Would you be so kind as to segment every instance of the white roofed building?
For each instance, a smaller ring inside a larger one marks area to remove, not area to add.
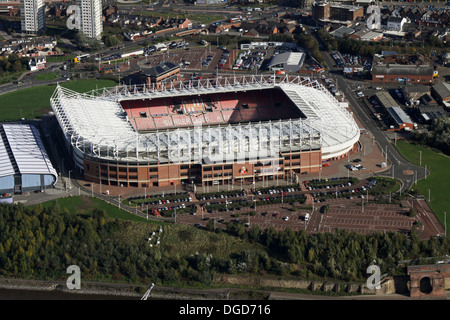
[[[13,193],[26,191],[41,190],[53,186],[57,180],[57,172],[53,167],[41,139],[38,129],[31,125],[25,124],[3,124],[0,128],[0,192]]]

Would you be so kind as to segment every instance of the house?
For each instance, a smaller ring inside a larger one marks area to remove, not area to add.
[[[403,29],[404,24],[407,22],[407,19],[403,17],[390,16],[387,20],[386,24],[387,22],[386,28],[387,30],[396,31],[402,31]]]
[[[44,69],[46,66],[46,60],[45,56],[43,57],[34,57],[30,59],[28,64],[29,66],[30,71],[34,71]]]

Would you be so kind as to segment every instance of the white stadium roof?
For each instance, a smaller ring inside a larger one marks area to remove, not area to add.
[[[220,81],[210,79],[184,83],[178,86],[166,85],[159,89],[154,88],[120,86],[108,89],[105,88],[82,94],[69,90],[58,85],[50,100],[52,108],[67,139],[74,147],[76,162],[82,169],[84,156],[109,160],[133,162],[153,162],[215,161],[230,159],[261,157],[265,154],[275,154],[279,151],[322,148],[322,158],[326,159],[341,155],[350,150],[359,139],[360,131],[351,114],[322,86],[317,81],[306,78],[286,76],[275,83],[263,76],[225,78]],[[299,108],[307,118],[221,125],[158,130],[141,134],[135,130],[119,102],[123,100],[144,99],[253,90],[280,88]]]

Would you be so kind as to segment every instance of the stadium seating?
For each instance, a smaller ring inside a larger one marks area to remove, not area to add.
[[[252,91],[248,92],[241,92],[237,93],[237,98],[241,107],[254,108],[258,107],[257,106],[257,104],[255,98]]]
[[[153,117],[155,124],[157,128],[170,128],[174,126],[172,117],[170,116],[156,116],[158,117]]]
[[[190,116],[188,115],[172,115],[171,118],[172,116],[173,123],[175,127],[191,126],[193,124]]]
[[[205,122],[208,124],[218,124],[226,122],[223,118],[222,116],[222,112],[218,111],[214,112],[206,113],[204,114]]]
[[[166,99],[171,101],[167,104],[166,103],[169,114],[183,114],[184,112],[184,107],[181,99],[177,98],[173,98],[171,99]]]
[[[154,118],[151,117],[147,118],[137,118],[133,119],[132,124],[134,121],[135,125],[135,129],[139,131],[144,130],[148,130],[155,129],[156,127],[154,122]]]
[[[133,126],[139,131],[150,130],[160,128],[173,128],[197,125],[209,125],[229,123],[249,122],[299,118],[301,113],[292,101],[280,90],[272,90],[268,89],[259,91],[218,93],[195,96],[190,96],[166,98],[158,98],[146,100],[135,100],[121,101],[121,105],[126,112]]]
[[[149,114],[148,106],[147,108],[146,100],[129,100],[128,103],[128,107],[132,118],[136,118],[141,117],[145,114],[145,117],[151,116]]]
[[[261,90],[253,92],[255,97],[256,102],[259,107],[271,106],[275,105],[274,104],[272,100],[272,90]]]
[[[258,108],[250,108],[248,109],[244,108],[240,108],[240,110],[239,110],[241,115],[242,121],[246,122],[255,121],[259,121],[260,119],[259,113],[258,112]]]
[[[235,93],[222,93],[217,95],[218,96],[218,100],[220,103],[222,110],[233,110],[237,108],[238,104],[239,101],[237,99]]]

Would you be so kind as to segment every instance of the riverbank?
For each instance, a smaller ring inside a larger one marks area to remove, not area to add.
[[[82,283],[81,289],[68,289],[64,281],[54,281],[32,280],[4,278],[0,278],[1,299],[8,299],[8,293],[14,298],[19,299],[29,297],[32,299],[81,299],[109,299],[107,298],[116,299],[141,299],[140,286],[123,284],[98,283],[88,282]]]
[[[0,278],[0,300],[30,299],[35,300],[96,300],[140,300],[148,288],[144,286],[139,285],[115,283],[90,282],[86,281],[81,283],[81,289],[68,289],[64,281],[52,281]],[[208,300],[245,299],[249,298],[249,291],[245,290],[217,289],[193,289],[161,287],[154,287],[151,292],[147,300]],[[257,299],[265,299],[271,293],[263,292],[258,295],[252,294]]]

